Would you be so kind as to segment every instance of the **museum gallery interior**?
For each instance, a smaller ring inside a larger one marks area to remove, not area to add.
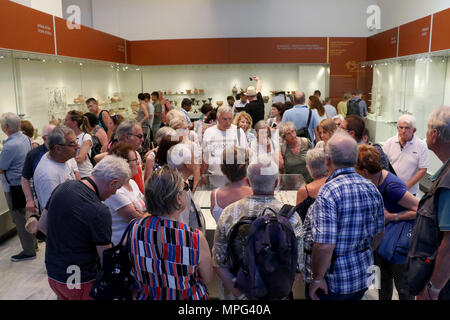
[[[221,106],[229,96],[245,90],[250,85],[256,84],[248,79],[258,75],[261,80],[267,120],[275,93],[283,91],[289,95],[300,89],[309,97],[316,90],[322,91],[322,98],[330,97],[335,108],[346,92],[361,89],[369,111],[365,122],[373,141],[381,145],[397,133],[398,116],[408,114],[417,117],[416,134],[420,139],[425,139],[428,117],[435,108],[450,104],[450,12],[448,0],[321,0],[317,1],[303,0],[177,0],[173,1],[155,0],[48,0],[44,1],[22,0],[11,1],[0,0],[0,113],[15,112],[21,119],[31,121],[35,129],[35,140],[41,139],[42,128],[51,121],[62,125],[68,110],[87,112],[85,101],[92,97],[97,98],[100,108],[132,120],[139,105],[137,95],[142,92],[161,91],[174,108],[180,110],[183,98],[191,98],[192,108],[188,114],[193,121],[200,118],[202,104],[209,103],[214,107]],[[4,195],[0,191],[0,299],[56,299],[48,285],[44,261],[45,244],[39,244],[38,259],[23,265],[13,265],[9,258],[20,246]],[[210,213],[210,189],[197,191],[196,196],[206,219],[208,241],[212,241],[216,224]],[[430,178],[443,164],[434,154],[430,152],[430,164],[420,189],[426,188]],[[296,190],[278,192],[285,202],[295,202]],[[302,288],[295,298],[303,299]],[[216,297],[215,288],[211,288],[211,297]],[[8,137],[1,131],[2,142]]]

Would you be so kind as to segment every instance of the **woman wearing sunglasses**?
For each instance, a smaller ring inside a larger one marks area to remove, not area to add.
[[[112,241],[113,245],[117,245],[120,240],[123,233],[130,222],[132,220],[136,218],[140,219],[148,215],[146,211],[145,199],[138,186],[134,180],[128,179],[116,193],[105,200],[105,204],[109,207],[112,218]],[[108,154],[117,156],[123,158],[128,162],[131,172],[131,176],[137,175],[138,167],[136,154],[133,150],[131,145],[125,142],[118,142],[109,150]]]

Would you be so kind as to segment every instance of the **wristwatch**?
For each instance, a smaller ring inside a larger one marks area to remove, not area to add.
[[[399,221],[399,217],[398,213],[394,214],[395,217],[394,218],[395,221]]]
[[[437,294],[439,294],[441,290],[441,289],[436,288],[431,282],[432,281],[428,281],[426,285],[428,289],[429,290]]]

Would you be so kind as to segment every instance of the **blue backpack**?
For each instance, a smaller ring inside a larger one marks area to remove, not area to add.
[[[253,217],[243,217],[231,230],[228,240],[228,251],[232,266],[230,271],[236,276],[235,287],[244,293],[248,299],[254,300],[265,299],[284,299],[291,295],[292,289],[296,274],[298,253],[297,248],[297,242],[294,231],[288,219],[295,213],[295,208],[285,204],[278,213],[269,208],[265,208],[261,216]],[[273,213],[266,214],[267,209]]]

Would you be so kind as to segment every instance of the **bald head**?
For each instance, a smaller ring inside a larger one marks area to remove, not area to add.
[[[341,131],[337,131],[327,143],[325,150],[325,154],[326,153],[333,166],[338,168],[345,167],[353,167],[357,164],[358,152],[357,144],[353,137],[346,132]]]
[[[42,131],[42,136],[45,146],[48,148],[47,136],[53,131],[56,126],[51,124],[45,125]]]
[[[294,104],[297,105],[304,105],[305,103],[305,93],[301,91],[296,91],[294,97]]]

